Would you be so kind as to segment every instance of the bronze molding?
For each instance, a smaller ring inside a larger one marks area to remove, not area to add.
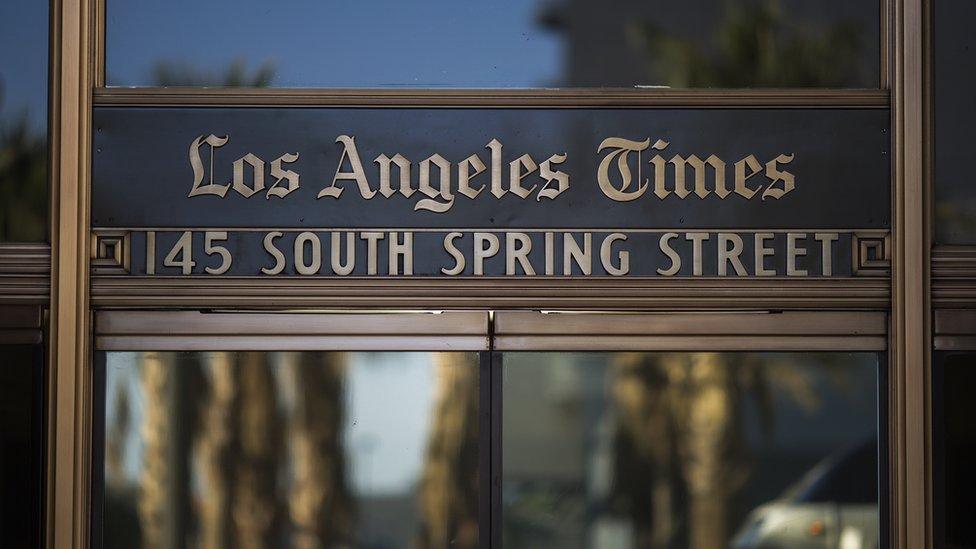
[[[462,350],[483,351],[489,349],[489,312],[481,310],[434,313],[413,312],[357,313],[344,312],[284,313],[251,313],[183,311],[102,311],[95,316],[95,346],[100,350],[432,350]]]
[[[887,343],[887,315],[882,312],[787,312],[782,313],[752,312],[700,314],[690,313],[642,314],[565,313],[545,313],[525,311],[497,311],[495,315],[495,348],[502,350],[611,350],[684,351],[813,350],[884,351]]]
[[[688,107],[697,108],[889,108],[891,95],[885,89],[744,89],[740,90],[592,88],[518,89],[331,89],[163,88],[99,88],[94,91],[93,100],[95,106],[262,107],[282,106],[293,107],[510,107],[606,108],[625,107],[664,108]]]
[[[49,300],[51,280],[51,255],[50,246],[46,244],[9,244],[0,244],[0,304],[47,304]]]
[[[933,249],[931,263],[931,297],[933,307],[971,307],[976,306],[976,246],[937,246]]]
[[[377,280],[366,278],[318,279],[294,278],[280,279],[232,277],[208,278],[162,278],[95,276],[92,280],[92,304],[96,307],[230,308],[235,307],[266,309],[297,308],[353,308],[464,309],[481,308],[512,309],[517,308],[603,310],[707,310],[723,309],[754,310],[760,304],[767,309],[887,309],[890,297],[890,281],[884,277],[859,277],[828,279],[740,279],[724,277],[669,279],[614,279],[493,278],[466,279],[402,278]]]

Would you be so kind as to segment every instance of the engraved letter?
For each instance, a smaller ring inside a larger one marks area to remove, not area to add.
[[[296,271],[302,275],[311,275],[319,272],[321,265],[321,244],[317,235],[311,232],[302,232],[296,238],[294,245],[294,259]],[[307,264],[305,261],[305,243],[311,243],[311,260]]]
[[[772,181],[762,194],[762,201],[769,197],[777,200],[794,189],[795,185],[794,175],[790,172],[779,170],[777,164],[788,164],[793,161],[794,155],[789,155],[783,154],[766,163],[766,177]],[[778,181],[783,181],[783,188],[781,189],[776,186]]]
[[[533,185],[530,189],[525,189],[522,185],[522,180],[537,169],[537,165],[530,155],[524,154],[510,163],[510,190],[516,195],[524,199],[535,189],[537,185]]]
[[[765,264],[765,258],[773,254],[773,249],[765,246],[767,240],[775,237],[772,233],[764,232],[766,233],[755,233],[754,240],[755,276],[771,276],[775,275],[775,270],[766,269]]]
[[[703,233],[696,232],[692,233],[686,233],[686,240],[692,241],[693,245],[693,276],[701,276],[703,273],[702,243],[710,238],[708,233]]]
[[[629,252],[625,250],[618,251],[619,267],[614,266],[612,260],[612,243],[618,240],[626,241],[627,237],[621,233],[612,233],[604,239],[601,245],[601,261],[606,272],[613,276],[621,276],[626,275],[629,271]]]
[[[832,242],[837,241],[839,237],[838,233],[815,233],[815,239],[821,242],[822,246],[822,268],[821,273],[824,277],[832,276]]]
[[[275,240],[284,234],[279,231],[273,231],[266,234],[263,240],[264,248],[275,260],[275,265],[271,269],[262,267],[261,272],[267,275],[278,275],[284,270],[286,261],[284,255],[275,245]]]
[[[747,187],[746,183],[748,179],[762,171],[762,166],[754,155],[750,155],[735,163],[735,192],[746,199],[750,199],[756,194],[757,190]],[[746,171],[748,167],[748,174]]]
[[[404,198],[409,198],[415,191],[411,186],[411,162],[398,153],[392,159],[384,154],[380,155],[373,161],[379,165],[380,177],[379,191],[385,198],[389,198],[396,192],[392,189],[391,182],[391,163],[395,163],[398,169],[399,185],[399,191]]]
[[[349,180],[356,181],[363,199],[372,199],[376,192],[370,188],[355,143],[354,138],[346,135],[340,135],[335,142],[343,144],[343,150],[331,186],[325,188],[320,191],[316,198],[329,197],[338,198],[344,189],[336,186],[339,180]],[[341,171],[347,157],[352,171],[346,172]]]
[[[637,183],[636,190],[628,192],[632,181],[632,175],[628,164],[629,152],[639,152],[645,150],[651,144],[649,139],[639,142],[617,137],[603,139],[598,149],[598,153],[607,148],[614,149],[602,159],[598,169],[598,183],[604,194],[613,200],[621,202],[633,201],[643,195],[647,188],[647,180]],[[609,165],[616,159],[621,178],[621,184],[619,188],[615,188],[609,177]],[[640,179],[640,164],[638,160],[638,179]]]
[[[678,233],[668,232],[663,234],[659,242],[659,246],[662,252],[667,255],[671,262],[671,266],[667,269],[656,269],[657,274],[664,276],[673,276],[679,272],[681,267],[681,260],[680,255],[670,246],[670,241],[678,237]]]
[[[530,237],[526,233],[520,232],[510,232],[506,234],[506,275],[516,275],[516,261],[526,275],[536,275],[535,271],[528,259],[528,255],[532,248],[532,243]]]
[[[249,153],[233,163],[233,189],[247,199],[254,194],[264,189],[264,171],[265,165],[264,161],[252,153]],[[244,162],[251,166],[253,175],[253,187],[248,187],[244,180]]]
[[[498,237],[492,233],[482,232],[474,232],[474,274],[479,276],[484,274],[484,260],[493,256],[499,251],[500,243]]]
[[[739,235],[732,233],[718,233],[718,276],[726,276],[727,272],[727,263],[731,262],[735,271],[737,276],[746,276],[746,271],[739,257],[743,248],[743,241]],[[733,244],[731,249],[727,246],[730,242]]]
[[[564,233],[563,244],[563,260],[564,268],[563,276],[572,276],[572,263],[575,262],[581,270],[583,275],[591,275],[591,258],[592,238],[591,233],[584,233],[584,242],[582,250],[571,233]]]
[[[463,273],[465,266],[465,258],[462,252],[458,249],[454,243],[454,240],[463,236],[462,232],[450,232],[445,236],[444,243],[444,249],[455,259],[455,266],[451,269],[440,268],[442,273],[449,276],[455,276]]]
[[[389,232],[388,268],[389,276],[399,275],[399,259],[403,256],[403,275],[413,275],[413,233],[409,231],[403,232],[403,242],[400,243],[396,232]]]
[[[375,275],[377,272],[377,251],[378,241],[384,238],[384,233],[380,232],[361,232],[360,238],[367,241],[367,275]]]
[[[569,189],[569,175],[561,171],[553,171],[550,164],[562,164],[567,158],[567,154],[554,154],[540,165],[540,176],[547,181],[537,195],[536,200],[541,202],[541,198],[553,199],[560,194]],[[550,186],[554,179],[558,184],[555,189]]]
[[[502,156],[503,146],[498,140],[493,138],[486,146],[491,152],[490,158],[491,168],[491,192],[496,198],[500,198],[508,191],[502,188]]]
[[[342,266],[341,259],[341,247],[340,232],[332,232],[331,237],[331,265],[333,272],[337,275],[343,276],[351,274],[355,267],[355,232],[346,232],[346,264]]]
[[[787,276],[807,276],[808,272],[804,269],[798,269],[796,266],[796,260],[798,256],[805,256],[807,252],[805,247],[797,247],[797,241],[806,239],[806,233],[787,233]]]
[[[205,138],[202,136],[197,137],[191,144],[189,148],[189,159],[194,175],[194,181],[191,190],[187,196],[191,197],[199,195],[215,195],[220,197],[224,197],[231,183],[223,185],[213,184],[214,177],[213,162],[215,153],[214,149],[224,145],[230,140],[228,136],[221,137],[211,134]],[[201,146],[201,140],[210,146],[210,158],[209,183],[206,185],[201,185],[204,178],[204,169],[199,150]]]
[[[482,160],[476,155],[472,155],[461,161],[458,166],[458,174],[459,178],[458,189],[459,193],[472,199],[476,198],[484,189],[484,185],[475,189],[470,186],[470,180],[481,173],[485,171],[486,167]]]
[[[451,165],[448,161],[438,154],[434,154],[421,162],[419,188],[420,192],[431,198],[419,200],[413,210],[426,210],[441,213],[450,209],[453,205],[454,197],[450,189]],[[439,191],[430,184],[431,163],[438,168],[439,176]],[[437,202],[438,196],[446,202]]]
[[[286,153],[272,161],[270,175],[277,180],[269,189],[265,198],[268,199],[272,196],[283,198],[290,193],[298,189],[300,180],[299,174],[290,170],[282,170],[281,162],[290,163],[297,161],[299,157],[298,153],[292,154]],[[279,186],[283,179],[287,180],[287,186],[283,188]]]

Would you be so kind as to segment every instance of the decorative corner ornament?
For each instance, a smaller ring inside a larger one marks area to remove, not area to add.
[[[130,231],[93,231],[91,238],[91,273],[96,274],[130,274]]]
[[[891,260],[890,233],[871,233],[859,232],[852,235],[852,245],[853,271],[856,276],[889,276],[891,271]]]

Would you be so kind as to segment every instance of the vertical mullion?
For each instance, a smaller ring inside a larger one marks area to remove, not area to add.
[[[490,525],[491,535],[491,549],[498,549],[502,548],[502,537],[501,533],[502,521],[502,433],[503,426],[502,415],[502,402],[503,394],[502,387],[503,375],[502,352],[490,351],[491,359],[491,416],[492,420],[491,431],[491,519]]]
[[[479,535],[479,548],[484,549],[491,548],[492,474],[491,466],[492,462],[492,442],[491,357],[491,351],[483,351],[478,353],[479,361],[479,400],[478,409],[479,449],[478,453],[479,487],[479,509],[478,513]]]

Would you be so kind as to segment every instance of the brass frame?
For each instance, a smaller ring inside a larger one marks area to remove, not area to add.
[[[357,313],[328,312],[310,313],[260,313],[173,311],[104,311],[95,314],[95,349],[100,350],[140,350],[155,351],[178,350],[236,351],[283,350],[376,350],[485,351],[489,349],[489,313],[485,311],[428,313],[420,312]]]
[[[872,323],[889,308],[890,406],[892,547],[931,547],[931,468],[929,414],[930,306],[928,294],[931,186],[928,7],[930,0],[881,0],[881,90],[698,90],[493,90],[384,92],[375,90],[128,90],[104,88],[104,0],[54,0],[52,6],[51,152],[52,210],[49,284],[42,265],[46,247],[0,249],[0,303],[44,302],[51,287],[47,547],[84,547],[88,545],[91,388],[91,307],[251,307],[520,308],[545,301],[554,308],[595,309],[747,310],[759,300],[770,309],[867,309]],[[224,291],[200,281],[167,281],[157,284],[100,277],[88,281],[89,236],[88,209],[91,107],[96,105],[381,106],[612,107],[812,107],[893,108],[893,216],[891,277],[829,281],[794,281],[702,280],[632,283],[625,281],[562,281],[554,294],[542,280],[486,280],[465,296],[445,281],[397,281],[364,295],[365,284],[351,280],[333,283],[293,281],[281,283],[282,294],[271,298],[267,282],[223,281],[231,287]],[[938,307],[973,307],[976,303],[976,248],[938,248],[932,256],[932,300]],[[506,300],[491,297],[500,286],[511,292]],[[877,345],[877,326],[872,325],[871,345]]]
[[[494,349],[501,351],[530,350],[600,351],[605,350],[659,351],[885,351],[887,347],[887,314],[880,312],[788,312],[780,313],[758,312],[691,314],[663,314],[547,313],[524,311],[497,311],[494,315]]]

